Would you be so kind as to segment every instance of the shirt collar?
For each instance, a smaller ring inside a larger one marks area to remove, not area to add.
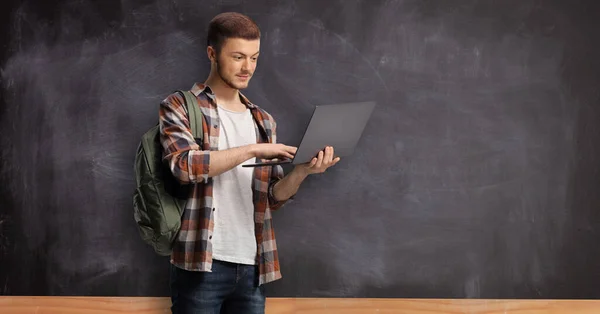
[[[202,93],[204,93],[214,101],[216,102],[215,94],[213,92],[209,86],[202,83],[195,83],[192,88],[191,90],[193,94],[197,96],[201,94]],[[238,92],[241,100],[243,104],[245,104],[248,108],[255,109],[256,106],[251,102],[250,102],[248,98],[239,91]]]

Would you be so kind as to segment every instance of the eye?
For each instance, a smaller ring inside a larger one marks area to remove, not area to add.
[[[240,56],[234,56],[234,59],[236,60],[240,60],[243,58]]]
[[[252,61],[256,62],[258,58],[259,57],[254,57],[253,56]]]

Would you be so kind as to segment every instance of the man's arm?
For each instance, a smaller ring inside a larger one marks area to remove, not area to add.
[[[275,157],[280,157],[293,158],[292,153],[296,151],[296,148],[280,144],[274,145],[262,143],[260,144],[253,144],[229,149],[220,151],[210,151],[210,167],[208,175],[210,177],[219,175],[234,168],[246,160],[253,158],[265,158],[269,159]]]
[[[208,176],[211,177],[217,176],[236,167],[243,162],[256,156],[254,155],[253,150],[251,145],[246,145],[248,146],[244,146],[218,151],[211,151],[210,154],[211,163],[210,164]]]
[[[193,137],[186,112],[183,105],[185,101],[177,94],[173,94],[160,104],[159,114],[160,136],[160,140],[165,153],[164,158],[174,176],[181,182],[185,184],[190,183],[196,183],[201,180],[205,181],[210,177],[216,176],[235,167],[241,163],[249,159],[254,157],[254,149],[250,146],[238,147],[226,150],[218,151],[210,151],[202,150]]]
[[[184,108],[184,99],[178,94],[173,94],[160,103],[159,112],[159,118],[160,140],[163,150],[163,159],[168,165],[174,177],[184,184],[204,181],[208,180],[210,160],[211,155],[209,151],[202,150],[193,137],[185,109]]]
[[[239,147],[218,151],[212,151],[202,150],[193,137],[185,109],[183,105],[184,101],[179,94],[173,94],[161,103],[159,111],[160,141],[165,152],[164,159],[168,164],[171,171],[175,177],[184,184],[202,181],[206,182],[210,178],[232,169],[246,160],[257,157],[262,158],[286,157],[291,158],[296,148],[284,145],[258,144]]]
[[[322,173],[328,168],[336,164],[341,159],[338,157],[334,159],[334,151],[332,147],[326,147],[324,150],[319,152],[317,156],[307,163],[295,166],[293,170],[284,177],[283,169],[279,165],[272,167],[271,180],[269,187],[268,198],[270,202],[269,208],[274,211],[280,208],[291,198],[296,194],[300,186],[309,174]],[[277,137],[277,125],[271,117],[272,133],[272,143],[276,143]]]
[[[277,173],[275,179],[274,183],[272,183],[270,197],[273,203],[272,210],[275,210],[283,206],[285,202],[296,194],[301,184],[308,175],[325,172],[328,168],[333,166],[340,161],[340,157],[334,158],[334,151],[333,147],[327,147],[314,158],[309,163],[297,165],[289,174],[279,180],[277,176],[281,177],[282,176],[280,171],[273,171]]]
[[[283,178],[275,183],[274,183],[272,196],[273,196],[275,202],[279,203],[281,201],[289,199],[296,194],[300,186],[304,180],[309,174],[305,172],[298,169],[300,168],[295,168]]]

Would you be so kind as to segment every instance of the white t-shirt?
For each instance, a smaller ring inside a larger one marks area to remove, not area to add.
[[[212,244],[213,258],[217,260],[250,265],[256,264],[257,245],[254,230],[254,208],[252,187],[253,171],[252,167],[245,168],[238,166],[217,176],[213,177],[214,231],[212,237]],[[256,143],[255,123],[249,109],[242,112],[235,112],[219,107],[218,112],[220,123],[220,130],[218,150],[222,150]],[[243,163],[253,163],[253,158]]]

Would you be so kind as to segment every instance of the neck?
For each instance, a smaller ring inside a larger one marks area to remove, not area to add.
[[[240,97],[238,89],[232,88],[221,79],[219,75],[212,71],[204,84],[209,86],[212,91],[215,95],[218,103],[227,108],[232,106],[231,105],[241,105]]]

